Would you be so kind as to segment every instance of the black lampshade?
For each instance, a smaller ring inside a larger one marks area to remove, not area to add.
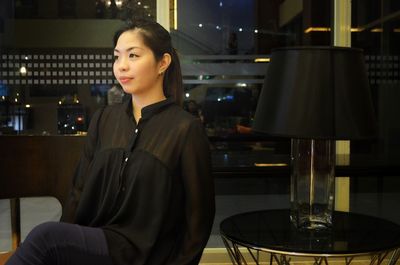
[[[258,103],[254,121],[253,130],[275,136],[284,136],[294,138],[334,139],[362,139],[376,136],[376,124],[364,60],[363,53],[360,49],[336,47],[318,47],[299,47],[281,48],[273,50],[272,55]]]

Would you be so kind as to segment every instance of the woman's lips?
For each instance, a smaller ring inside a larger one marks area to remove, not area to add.
[[[126,77],[120,77],[119,80],[121,84],[125,84],[132,80],[134,78]]]

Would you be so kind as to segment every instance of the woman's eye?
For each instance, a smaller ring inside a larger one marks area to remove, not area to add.
[[[114,61],[118,60],[119,56],[115,55],[114,56]]]
[[[134,58],[139,57],[135,54],[129,54],[129,58]]]

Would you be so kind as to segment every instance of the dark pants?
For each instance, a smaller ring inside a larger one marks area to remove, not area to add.
[[[37,226],[31,231],[12,257],[11,256],[6,265],[62,265],[86,265],[90,264],[103,265],[112,265],[111,259],[108,252],[107,243],[103,231],[99,228],[94,228],[64,223],[52,222],[48,222]]]

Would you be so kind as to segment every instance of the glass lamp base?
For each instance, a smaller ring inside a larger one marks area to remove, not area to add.
[[[331,212],[329,209],[329,205],[320,205],[316,204],[312,205],[313,208],[310,212],[310,205],[303,204],[305,205],[297,205],[297,209],[293,209],[290,217],[292,222],[297,228],[304,229],[323,229],[328,228],[332,226],[332,217]]]
[[[332,217],[334,201],[334,178],[335,156],[335,140],[296,139],[292,139],[291,166],[291,212],[290,219],[297,229],[325,229],[332,226]]]

